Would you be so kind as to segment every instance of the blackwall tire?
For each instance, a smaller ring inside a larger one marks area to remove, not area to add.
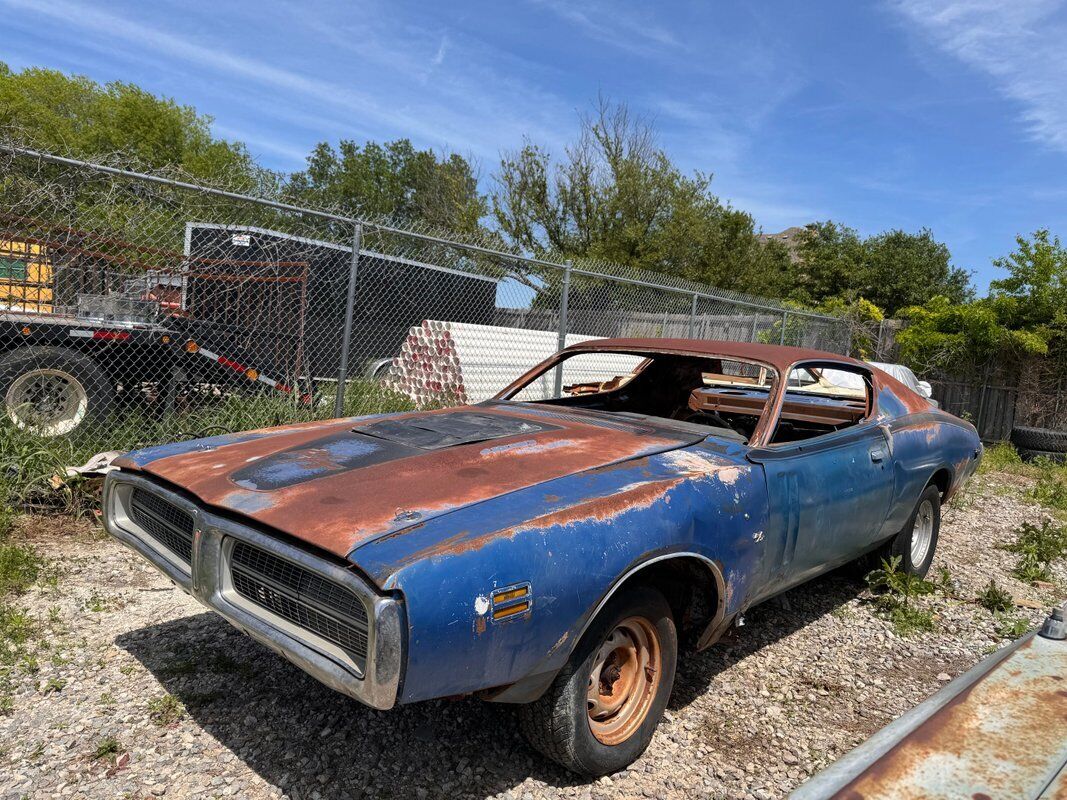
[[[1067,453],[1061,452],[1038,450],[1029,449],[1020,447],[1016,449],[1023,461],[1031,462],[1043,457],[1056,463],[1067,463]]]
[[[677,633],[670,608],[660,591],[644,586],[627,587],[609,601],[594,620],[559,675],[541,698],[518,709],[521,730],[534,748],[571,771],[586,776],[600,776],[620,771],[635,761],[647,747],[660,720],[672,690],[676,670],[678,646]],[[644,649],[644,657],[630,655]]]
[[[901,557],[900,570],[923,579],[928,572],[934,557],[939,535],[941,516],[941,497],[939,489],[931,484],[921,494],[907,523],[889,544],[889,555]]]
[[[54,347],[28,347],[9,352],[0,357],[0,399],[5,417],[18,427],[29,430],[44,438],[68,434],[88,421],[105,419],[114,408],[115,390],[105,372],[85,355],[72,350]]]
[[[1020,450],[1062,453],[1067,453],[1067,431],[1018,426],[1013,428],[1010,440]]]

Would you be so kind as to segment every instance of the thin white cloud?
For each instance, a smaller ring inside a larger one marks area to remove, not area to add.
[[[576,0],[533,0],[534,4],[547,10],[576,27],[595,40],[633,52],[645,53],[681,48],[681,43],[668,29],[656,23],[653,17],[647,13],[637,14],[624,8],[617,2],[606,3],[588,2],[580,3]]]
[[[1036,140],[1058,150],[1067,151],[1067,45],[1067,3],[1058,0],[891,0],[892,7],[941,49],[991,77],[1000,92],[1020,104],[1022,119],[1030,135]]]

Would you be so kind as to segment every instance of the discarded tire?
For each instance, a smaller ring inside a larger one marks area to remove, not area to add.
[[[1020,457],[1025,461],[1033,461],[1039,458],[1045,458],[1057,463],[1067,463],[1067,453],[1063,452],[1050,451],[1026,449],[1027,448],[1017,448]]]
[[[1014,427],[1011,434],[1011,442],[1020,450],[1044,451],[1050,453],[1067,453],[1067,431],[1054,430],[1043,428],[1021,427]]]

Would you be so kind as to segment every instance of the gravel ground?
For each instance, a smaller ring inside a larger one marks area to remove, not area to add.
[[[53,588],[36,588],[18,600],[37,619],[36,672],[29,663],[18,674],[12,714],[0,718],[0,797],[227,797],[269,798],[386,797],[404,798],[779,797],[1004,643],[993,616],[972,600],[992,577],[1024,604],[1014,612],[1034,626],[1067,582],[1062,563],[1054,587],[1035,589],[1010,578],[1014,556],[997,548],[1022,521],[1040,521],[1044,511],[1023,498],[1026,480],[1001,474],[979,477],[964,498],[947,511],[933,573],[947,567],[955,588],[921,600],[936,611],[936,631],[901,639],[878,613],[861,581],[844,574],[832,574],[751,611],[745,625],[706,653],[683,656],[669,710],[646,754],[627,771],[591,783],[579,780],[532,753],[521,740],[509,708],[472,700],[440,701],[376,713],[326,689],[189,599],[130,552],[84,524],[36,518],[23,520],[18,533],[53,561],[60,578]]]

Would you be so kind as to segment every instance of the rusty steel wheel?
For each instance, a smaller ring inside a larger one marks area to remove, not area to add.
[[[594,659],[588,683],[587,705],[590,730],[598,741],[606,745],[615,745],[629,738],[643,724],[657,692],[661,675],[661,648],[655,627],[646,619],[636,616],[625,619],[616,626],[601,645]]]
[[[524,735],[535,748],[573,772],[589,776],[599,776],[619,771],[635,761],[647,747],[668,703],[674,681],[679,643],[672,610],[660,589],[642,583],[623,587],[600,609],[550,686],[535,701],[519,707],[519,717]]]

